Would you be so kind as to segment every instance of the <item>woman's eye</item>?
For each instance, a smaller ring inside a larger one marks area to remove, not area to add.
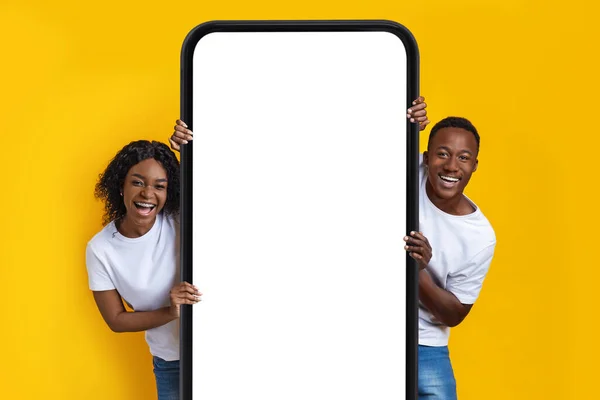
[[[165,188],[165,186],[161,185],[157,185],[154,187],[158,190],[164,190]]]
[[[143,186],[143,183],[140,181],[133,181],[133,185],[136,186]]]

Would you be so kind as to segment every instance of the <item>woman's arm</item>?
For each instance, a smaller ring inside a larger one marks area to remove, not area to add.
[[[176,316],[171,315],[169,311],[170,307],[165,307],[154,311],[138,312],[129,312],[125,309],[120,296],[117,290],[94,291],[93,294],[98,308],[104,320],[113,332],[135,332],[147,330],[161,326],[175,319]]]
[[[123,305],[121,297],[117,290],[95,291],[93,293],[97,306],[103,318],[112,331],[117,332],[136,332],[143,331],[164,325],[179,317],[180,307],[181,304],[195,304],[199,302],[201,294],[194,286],[186,282],[182,282],[171,290],[170,296],[171,300],[171,306],[151,311],[140,311],[128,312]]]

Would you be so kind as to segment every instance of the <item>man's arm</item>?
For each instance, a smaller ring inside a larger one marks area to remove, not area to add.
[[[448,289],[439,287],[426,269],[432,257],[432,249],[426,237],[420,232],[412,232],[403,239],[406,243],[405,249],[413,259],[417,261],[419,268],[419,299],[423,304],[433,315],[438,320],[448,326],[453,327],[461,323],[470,311],[479,291],[492,259],[495,246],[495,241],[482,250],[466,263],[466,267],[448,277],[446,284]],[[461,302],[459,298],[466,302]]]
[[[462,304],[454,294],[438,286],[425,268],[419,271],[419,299],[437,320],[450,327],[454,327],[461,323],[471,310],[473,304]]]

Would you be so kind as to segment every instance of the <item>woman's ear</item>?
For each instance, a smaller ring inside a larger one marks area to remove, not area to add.
[[[428,163],[428,152],[426,151],[424,151],[423,156],[423,162],[426,166]]]

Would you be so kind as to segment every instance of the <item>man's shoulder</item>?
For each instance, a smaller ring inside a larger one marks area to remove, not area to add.
[[[478,206],[476,213],[475,212],[469,222],[473,226],[470,230],[470,235],[475,245],[473,247],[482,250],[486,248],[495,246],[496,242],[496,234],[494,229],[488,218],[484,214]]]

